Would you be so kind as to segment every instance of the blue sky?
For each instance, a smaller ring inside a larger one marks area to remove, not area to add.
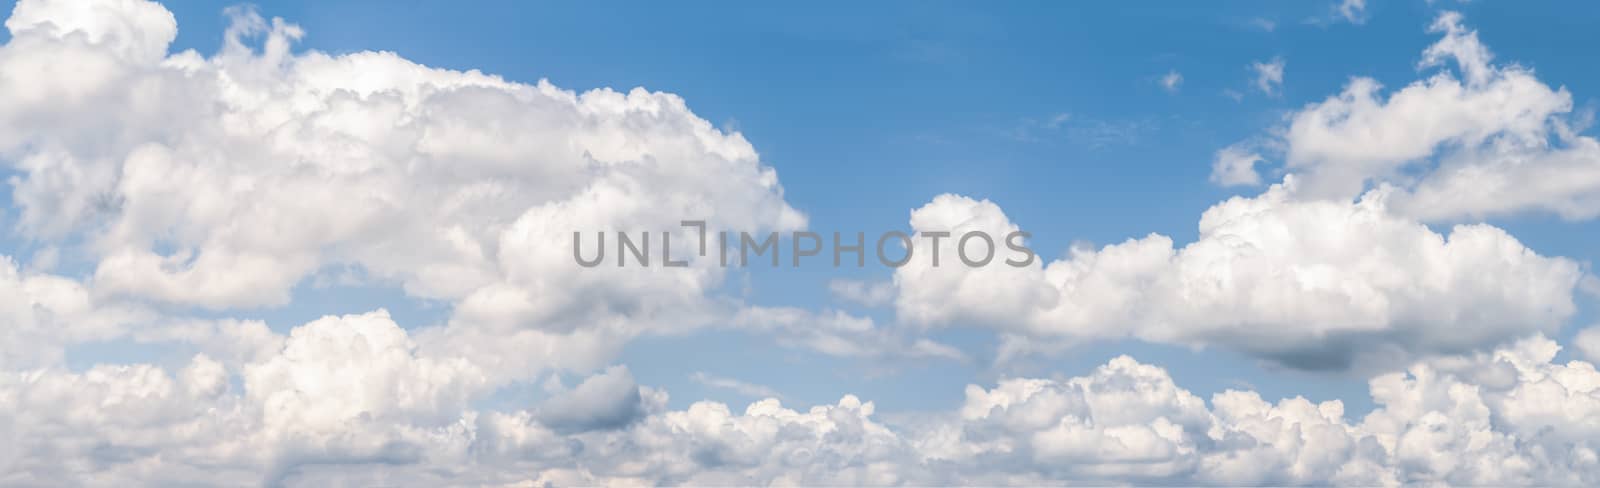
[[[1333,2],[1091,3],[826,2],[792,6],[766,4],[436,3],[265,1],[251,7],[265,19],[280,18],[304,30],[290,53],[344,55],[383,50],[426,67],[486,73],[529,86],[544,80],[565,90],[645,88],[682,97],[692,115],[747,140],[783,187],[777,201],[807,215],[807,229],[825,234],[909,230],[911,213],[944,193],[991,201],[1032,236],[1029,244],[1046,263],[1159,233],[1180,248],[1201,238],[1201,214],[1233,197],[1256,198],[1290,174],[1309,174],[1324,161],[1291,168],[1285,160],[1308,139],[1286,133],[1297,115],[1313,112],[1359,76],[1383,83],[1382,97],[1442,70],[1418,65],[1426,48],[1451,35],[1429,29],[1446,10],[1459,12],[1502,70],[1530,69],[1539,82],[1570,93],[1572,108],[1554,116],[1588,137],[1600,79],[1590,46],[1600,45],[1600,4],[1420,1],[1365,4],[1352,22]],[[1122,354],[1164,369],[1173,382],[1205,399],[1228,390],[1253,390],[1263,397],[1342,401],[1345,419],[1358,419],[1379,408],[1368,380],[1450,348],[1429,346],[1435,330],[1405,331],[1360,347],[1396,347],[1407,355],[1395,366],[1307,371],[1284,365],[1275,348],[1224,335],[1145,341],[1132,331],[1014,360],[997,358],[1004,327],[961,316],[926,326],[904,320],[905,306],[856,304],[830,293],[831,282],[890,283],[896,272],[880,266],[834,269],[817,260],[803,267],[733,269],[713,289],[688,291],[745,307],[788,307],[820,314],[842,311],[900,336],[952,345],[964,358],[840,357],[722,317],[692,327],[625,336],[599,365],[622,365],[637,384],[671,394],[652,414],[684,410],[703,400],[727,403],[737,412],[759,395],[707,382],[705,374],[767,388],[799,411],[853,394],[876,403],[880,416],[911,418],[959,410],[974,397],[967,385],[993,386],[1015,378],[1068,379],[1088,374]],[[224,232],[298,207],[270,201],[232,209],[232,223],[187,225],[214,214],[188,212],[168,220],[129,214],[78,225],[71,215],[42,215],[75,229],[56,236],[27,227],[50,175],[26,162],[56,142],[51,123],[0,113],[0,122],[43,130],[0,143],[10,184],[0,188],[1,251],[23,269],[65,276],[103,307],[107,299],[174,323],[261,319],[277,336],[295,337],[315,319],[386,309],[422,359],[439,331],[474,319],[468,292],[415,293],[419,280],[409,269],[387,270],[391,278],[328,286],[324,278],[389,266],[388,256],[341,257],[349,238],[283,251],[269,267],[295,268],[294,260],[311,254],[307,270],[289,272],[288,300],[214,298],[193,287],[158,293],[160,282],[117,281],[116,241],[151,225],[149,240],[126,245],[161,256],[183,256],[185,232]],[[1468,352],[1484,353],[1540,330],[1565,348],[1554,362],[1583,359],[1575,335],[1597,321],[1590,270],[1600,232],[1592,216],[1569,217],[1508,204],[1506,212],[1403,219],[1445,235],[1457,224],[1488,223],[1520,241],[1535,257],[1567,257],[1584,279],[1563,289],[1576,305],[1553,329],[1506,319],[1537,321],[1549,310],[1500,311],[1426,300],[1431,285],[1418,276],[1380,303],[1406,303],[1410,292],[1425,295],[1420,308],[1455,314],[1465,336],[1477,325],[1506,332]],[[548,414],[588,378],[611,378],[599,368],[540,364],[520,374],[490,374],[492,386],[465,396],[469,411]],[[88,335],[64,344],[64,374],[86,375],[101,365],[150,363],[175,373],[215,346],[201,339],[175,344],[128,333]],[[232,69],[218,53],[229,26],[241,20],[208,1],[166,3],[178,29],[165,54],[193,49],[224,71]],[[1411,184],[1475,146],[1451,138],[1393,174],[1377,171],[1363,184]],[[1249,142],[1262,156],[1259,185],[1222,186],[1213,174],[1219,151]],[[1501,277],[1471,275],[1509,269],[1470,262],[1446,273],[1467,288]],[[227,364],[227,383],[243,390],[269,367],[247,361]],[[496,263],[506,282],[549,293],[542,273],[564,273],[539,268],[528,286],[512,265]],[[170,145],[214,133],[199,123],[150,140]],[[1288,311],[1266,326],[1293,329],[1320,319]],[[216,203],[200,191],[149,213]],[[1384,309],[1384,326],[1412,327],[1411,309]],[[734,202],[730,215],[764,219],[759,200]],[[1092,326],[1144,331],[1137,313]],[[1257,63],[1281,63],[1281,80],[1263,85]],[[387,250],[399,258],[412,250],[402,241],[354,251]],[[730,175],[684,192],[747,184]],[[1511,292],[1492,296],[1514,308],[1536,300]],[[200,266],[190,255],[147,275]],[[188,251],[213,252],[217,242],[201,236]],[[112,146],[144,135],[103,136],[84,131]],[[0,98],[27,99],[24,92],[0,83]],[[271,27],[249,38],[258,56]],[[237,188],[283,180],[230,180]],[[694,480],[676,471],[653,482]],[[346,155],[333,146],[307,159]],[[247,85],[254,70],[229,71]],[[996,478],[925,478],[972,483]],[[15,27],[0,40],[19,46]],[[1504,245],[1515,265],[1523,250]]]

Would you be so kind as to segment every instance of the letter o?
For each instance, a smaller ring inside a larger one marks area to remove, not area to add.
[[[958,241],[958,258],[965,264],[970,267],[979,267],[984,266],[991,262],[995,255],[995,244],[992,238],[982,231],[974,231],[963,234]],[[987,244],[986,251],[982,260],[970,260],[965,252],[967,241],[974,236],[979,237]]]
[[[914,248],[912,240],[908,234],[898,231],[891,231],[880,236],[878,240],[876,252],[880,263],[893,268],[897,268],[903,266],[909,262],[912,258]],[[903,258],[898,261],[890,261],[886,256],[884,250],[884,243],[892,236],[898,236],[906,249],[906,253]]]

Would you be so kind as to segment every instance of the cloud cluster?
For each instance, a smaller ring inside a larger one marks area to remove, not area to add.
[[[1124,357],[1115,359],[1091,375],[1064,381],[1009,380],[990,390],[970,386],[962,413],[964,442],[953,443],[951,448],[985,446],[969,456],[1021,457],[1030,460],[1042,479],[1126,479],[1232,485],[1332,483],[1365,486],[1436,482],[1457,485],[1584,485],[1596,480],[1596,446],[1584,426],[1600,415],[1600,377],[1590,362],[1550,363],[1559,347],[1539,337],[1494,352],[1413,364],[1406,372],[1381,375],[1369,383],[1378,408],[1357,422],[1346,420],[1340,401],[1314,403],[1298,397],[1269,403],[1252,391],[1224,391],[1206,402],[1175,386],[1163,370]]]
[[[902,320],[929,325],[979,324],[1026,336],[1075,340],[1130,336],[1158,342],[1227,347],[1293,367],[1312,369],[1376,369],[1406,362],[1415,357],[1480,350],[1542,332],[1553,333],[1574,314],[1573,292],[1583,274],[1577,262],[1537,255],[1504,231],[1487,225],[1458,225],[1444,235],[1392,213],[1380,197],[1351,202],[1293,199],[1299,181],[1292,177],[1253,198],[1236,197],[1208,209],[1200,219],[1198,240],[1178,248],[1169,237],[1155,234],[1095,249],[1078,246],[1066,258],[1025,268],[940,266],[920,258],[896,271],[897,311]],[[945,194],[912,213],[911,226],[921,232],[938,230],[1008,232],[1017,228],[994,203]],[[955,244],[944,243],[948,255]]]
[[[624,367],[603,371],[534,408],[504,412],[476,410],[460,403],[460,391],[477,381],[470,369],[412,355],[401,330],[380,313],[317,320],[293,330],[280,351],[244,368],[245,383],[231,386],[228,367],[201,354],[172,371],[151,365],[101,366],[79,373],[50,369],[0,376],[1,479],[26,484],[216,483],[221,484],[706,484],[1038,484],[1062,481],[1238,485],[1326,483],[1367,486],[1430,483],[1477,485],[1591,485],[1599,481],[1600,372],[1589,362],[1552,363],[1559,346],[1536,337],[1491,352],[1436,358],[1370,381],[1376,409],[1359,419],[1347,418],[1341,401],[1312,402],[1298,397],[1269,402],[1253,391],[1224,391],[1205,400],[1176,384],[1164,369],[1123,355],[1083,376],[1059,379],[1009,378],[987,388],[970,384],[958,409],[878,419],[874,405],[852,396],[805,410],[794,410],[769,397],[738,412],[719,402],[697,402],[682,410],[666,409],[666,393],[637,385]],[[340,365],[306,363],[312,351],[336,349]]]
[[[528,86],[481,73],[433,69],[381,51],[335,55],[292,51],[299,27],[234,8],[223,45],[215,56],[167,52],[178,25],[165,8],[142,0],[83,2],[27,0],[5,22],[12,38],[0,49],[0,157],[10,166],[17,228],[23,236],[89,266],[82,281],[0,261],[0,445],[0,482],[7,484],[293,483],[306,478],[354,479],[392,467],[476,475],[446,468],[504,456],[521,463],[526,448],[553,456],[549,476],[561,477],[582,436],[649,427],[668,437],[705,416],[662,412],[665,394],[638,386],[625,368],[611,368],[535,407],[510,413],[480,412],[472,405],[505,384],[538,377],[550,368],[588,369],[605,363],[632,334],[704,324],[716,316],[830,355],[878,355],[903,343],[910,356],[960,357],[946,345],[891,336],[867,319],[789,309],[746,308],[711,297],[722,270],[698,259],[685,269],[578,269],[569,256],[571,232],[677,230],[680,219],[704,218],[717,230],[785,230],[803,227],[806,218],[786,204],[776,177],[741,136],[714,128],[673,95],[642,90],[573,92],[542,82]],[[352,270],[359,279],[453,306],[447,323],[404,330],[384,312],[325,317],[278,334],[256,321],[184,319],[155,312],[197,307],[222,310],[284,304],[294,287],[320,272]],[[65,367],[65,350],[92,342],[146,344],[195,353],[180,364],[103,364],[79,371]],[[607,456],[595,443],[584,456]]]
[[[455,304],[453,323],[511,334],[527,328],[563,334],[583,324],[620,336],[702,320],[722,273],[707,263],[668,270],[583,270],[571,265],[570,242],[573,231],[654,231],[677,229],[681,218],[704,218],[721,228],[756,231],[800,228],[806,218],[785,203],[774,170],[762,165],[753,147],[738,133],[724,133],[696,115],[676,95],[642,90],[573,92],[542,82],[528,86],[485,74],[428,68],[387,52],[291,52],[302,32],[294,25],[235,8],[221,51],[209,58],[192,51],[167,55],[177,24],[160,5],[141,1],[80,2],[32,0],[20,2],[7,24],[12,39],[0,49],[0,133],[0,153],[17,173],[12,183],[22,235],[45,242],[78,243],[93,267],[93,294],[218,309],[284,304],[295,286],[318,271],[354,267],[374,284],[401,286],[410,296]]]
[[[40,341],[39,334],[68,334],[73,342],[123,335],[107,325],[138,317],[116,310],[97,317],[71,316],[90,302],[147,303],[178,311],[192,306],[220,310],[283,305],[308,277],[336,273],[353,275],[364,285],[401,287],[409,297],[449,304],[448,322],[418,333],[422,347],[435,357],[467,357],[496,383],[531,377],[545,367],[597,368],[630,336],[704,325],[736,313],[739,306],[711,298],[725,273],[705,258],[683,268],[579,268],[571,256],[572,232],[682,232],[682,219],[706,219],[711,230],[786,230],[804,227],[806,217],[786,204],[777,177],[740,134],[724,132],[696,116],[678,95],[643,90],[571,92],[546,82],[525,85],[482,73],[429,68],[387,52],[325,53],[292,49],[302,29],[246,8],[229,9],[230,24],[217,54],[167,53],[178,28],[170,11],[143,0],[68,1],[26,0],[5,23],[12,36],[0,52],[0,161],[10,165],[17,231],[93,271],[82,284],[42,278],[1,277],[63,311],[46,315],[23,311],[11,319],[37,334],[5,338],[7,349],[38,342],[44,349],[8,356],[7,363],[51,352],[61,341]]]

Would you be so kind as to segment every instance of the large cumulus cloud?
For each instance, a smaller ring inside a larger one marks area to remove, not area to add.
[[[1017,335],[1077,341],[1130,336],[1154,341],[1231,348],[1294,367],[1317,369],[1346,369],[1359,362],[1370,366],[1392,366],[1420,356],[1482,350],[1540,332],[1555,332],[1574,314],[1573,292],[1583,274],[1577,262],[1539,255],[1499,228],[1481,224],[1456,226],[1443,234],[1393,213],[1381,197],[1349,202],[1293,199],[1298,181],[1292,178],[1254,198],[1237,197],[1215,205],[1201,216],[1197,241],[1179,247],[1168,237],[1156,234],[1098,248],[1077,247],[1061,260],[1019,268],[1000,266],[973,268],[919,258],[896,271],[897,311],[904,320],[929,325],[980,324]],[[985,232],[1000,236],[1017,229],[995,203],[946,194],[912,213],[911,226],[918,231]],[[945,241],[942,254],[953,255],[955,246]]]
[[[292,51],[301,29],[236,8],[221,51],[209,58],[193,51],[166,53],[177,26],[161,6],[140,1],[84,2],[22,1],[7,24],[13,38],[0,50],[1,152],[17,171],[14,196],[24,236],[47,241],[81,239],[94,265],[93,285],[98,293],[217,308],[283,304],[293,286],[322,268],[355,265],[374,281],[402,286],[412,296],[457,302],[464,321],[529,324],[557,330],[655,311],[692,311],[721,275],[709,265],[651,272],[607,269],[573,272],[571,232],[675,230],[680,219],[706,219],[715,227],[749,230],[798,228],[806,218],[785,203],[775,174],[740,134],[722,132],[694,114],[677,95],[643,90],[574,92],[546,83],[520,84],[482,73],[434,69],[382,51],[338,55]]]
[[[1368,190],[1387,193],[1396,212],[1431,221],[1461,220],[1533,212],[1551,213],[1568,219],[1589,219],[1600,213],[1600,142],[1580,132],[1588,126],[1584,116],[1573,113],[1573,97],[1565,87],[1548,85],[1537,78],[1532,69],[1513,63],[1499,63],[1458,13],[1444,12],[1429,29],[1442,37],[1423,52],[1417,67],[1433,74],[1385,94],[1379,81],[1357,75],[1339,93],[1294,112],[1268,146],[1279,150],[1285,172],[1302,175],[1303,198],[1350,198]],[[1221,152],[1213,179],[1226,182],[1253,179],[1253,169],[1224,164]]]
[[[46,245],[73,265],[93,269],[79,292],[89,299],[222,310],[285,305],[295,287],[318,273],[353,276],[364,285],[400,287],[414,299],[438,301],[452,307],[447,324],[427,333],[422,347],[440,356],[465,355],[503,381],[526,377],[548,366],[596,368],[627,339],[645,332],[681,330],[737,313],[738,305],[708,297],[725,275],[713,260],[691,258],[687,268],[581,268],[573,263],[572,233],[619,232],[680,231],[679,242],[689,242],[682,219],[703,219],[715,230],[783,230],[804,227],[806,217],[786,204],[776,174],[740,134],[721,131],[694,114],[679,96],[641,89],[574,92],[543,81],[526,85],[479,72],[429,68],[387,52],[320,53],[293,49],[303,30],[279,19],[265,19],[246,7],[230,9],[226,36],[215,55],[167,51],[178,29],[172,15],[158,4],[139,0],[75,1],[20,1],[6,25],[12,37],[0,50],[0,159],[11,166],[16,228],[23,238]]]

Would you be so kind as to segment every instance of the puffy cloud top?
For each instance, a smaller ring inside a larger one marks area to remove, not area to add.
[[[1563,87],[1553,87],[1540,81],[1532,70],[1515,64],[1496,64],[1493,55],[1456,12],[1444,12],[1429,29],[1443,36],[1423,52],[1418,69],[1438,69],[1434,74],[1385,95],[1378,80],[1355,76],[1340,93],[1292,114],[1276,146],[1281,146],[1286,169],[1301,176],[1301,197],[1350,199],[1369,189],[1387,194],[1394,211],[1433,222],[1497,216],[1530,211],[1550,212],[1568,219],[1589,219],[1598,214],[1597,194],[1600,190],[1600,141],[1578,133],[1584,122],[1572,116],[1572,95]],[[1241,181],[1240,165],[1220,156],[1212,179],[1222,182]]]
[[[629,422],[580,429],[552,411],[481,412],[455,407],[455,420],[417,424],[389,414],[451,397],[440,389],[414,392],[407,404],[389,406],[348,402],[361,408],[298,410],[309,417],[287,416],[283,402],[254,390],[287,391],[252,379],[240,393],[225,383],[226,367],[202,354],[173,374],[151,365],[101,366],[82,373],[48,370],[0,375],[0,433],[9,436],[0,460],[11,481],[67,484],[135,482],[242,484],[258,482],[302,484],[404,482],[420,484],[1045,484],[1060,480],[1225,485],[1291,484],[1393,485],[1418,483],[1588,486],[1600,481],[1595,426],[1600,419],[1600,374],[1590,362],[1552,363],[1559,346],[1536,337],[1490,352],[1426,360],[1369,382],[1376,409],[1360,419],[1350,419],[1338,399],[1317,403],[1298,397],[1269,402],[1253,391],[1228,390],[1204,399],[1176,384],[1164,369],[1123,355],[1083,376],[1057,379],[1007,378],[990,387],[969,385],[958,409],[879,420],[873,404],[848,395],[836,403],[796,411],[771,398],[752,403],[740,413],[721,403],[699,401],[682,410],[665,410],[659,392]],[[635,400],[643,393],[620,368],[587,379],[561,408],[590,405],[598,412],[611,410],[616,390]],[[379,361],[367,368],[342,370],[340,378],[375,378],[372,386],[351,386],[352,392],[311,389],[344,399],[383,389],[394,363]],[[370,334],[403,336],[371,314],[306,323],[290,336],[311,337],[334,321],[371,321]],[[275,369],[300,353],[295,344],[245,370]],[[341,419],[311,431],[311,421]],[[273,418],[302,419],[288,425]]]
[[[14,193],[24,231],[39,239],[84,235],[98,258],[94,285],[103,292],[217,308],[284,303],[292,286],[325,266],[358,265],[374,279],[398,283],[415,296],[465,302],[464,312],[479,320],[547,321],[594,312],[575,302],[584,294],[688,299],[680,290],[703,290],[720,275],[702,266],[675,273],[572,272],[571,232],[671,230],[683,219],[704,218],[725,229],[797,229],[806,219],[784,202],[777,178],[740,134],[720,131],[691,112],[679,96],[658,92],[599,89],[577,94],[543,82],[528,86],[485,74],[428,68],[384,52],[337,55],[289,52],[301,32],[290,24],[236,8],[223,50],[209,59],[191,51],[165,55],[175,30],[171,15],[155,3],[131,2],[20,2],[9,23],[15,38],[0,50],[0,96],[9,101],[0,110],[0,151],[20,172]]]
[[[1198,240],[1177,249],[1169,237],[1154,234],[1097,249],[1077,248],[1065,259],[1030,268],[940,266],[922,258],[896,271],[900,316],[927,324],[979,323],[1026,335],[1075,339],[1131,336],[1155,341],[1229,347],[1294,367],[1348,369],[1359,360],[1374,360],[1367,367],[1403,362],[1420,355],[1482,350],[1539,332],[1554,332],[1575,312],[1572,293],[1583,273],[1574,261],[1537,255],[1501,229],[1485,225],[1459,225],[1444,236],[1390,212],[1383,198],[1368,198],[1354,203],[1292,199],[1298,181],[1292,177],[1255,198],[1236,197],[1212,207],[1201,216]],[[1002,233],[1015,228],[995,204],[944,195],[913,213],[911,223],[917,231],[982,229]]]

